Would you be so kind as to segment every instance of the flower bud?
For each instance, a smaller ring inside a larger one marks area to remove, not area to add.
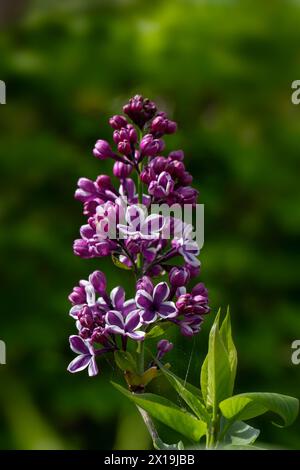
[[[127,122],[126,118],[120,115],[115,115],[109,119],[109,123],[112,128],[116,130],[118,130],[122,128],[122,127],[126,127],[127,123]]]
[[[130,124],[128,124],[127,127],[127,131],[130,143],[136,143],[138,139],[138,137],[137,132],[134,126]]]
[[[183,161],[184,159],[184,152],[181,150],[175,150],[177,151],[173,151],[169,153],[168,158],[170,158],[172,160],[176,160]]]
[[[94,271],[89,277],[89,281],[93,286],[96,292],[100,293],[98,294],[102,294],[105,292],[106,288],[106,279],[104,273],[98,270],[99,271]]]
[[[200,266],[194,266],[187,264],[186,263],[185,268],[189,271],[190,277],[190,279],[197,277],[200,275]]]
[[[132,154],[132,151],[130,143],[128,140],[123,140],[118,143],[118,152],[124,155],[129,156]]]
[[[171,121],[164,116],[163,115],[159,115],[152,121],[150,129],[151,133],[153,133],[156,137],[161,136],[165,134],[172,134],[176,132],[177,128],[177,124],[173,121]]]
[[[151,280],[150,277],[146,276],[144,276],[138,280],[136,284],[136,290],[144,290],[150,294],[152,294],[153,290],[153,285]]]
[[[144,99],[141,95],[136,95],[130,99],[129,103],[124,106],[123,109],[124,113],[128,115],[132,120],[136,124],[142,129],[146,122],[153,118],[156,112],[156,104],[148,99]]]
[[[173,344],[167,340],[165,339],[161,339],[157,344],[157,359],[159,359],[159,360],[167,353],[173,349]]]
[[[79,305],[85,303],[86,299],[86,294],[85,290],[83,286],[78,286],[74,287],[72,292],[68,297],[68,298],[73,305]]]
[[[154,139],[152,135],[150,134],[146,134],[142,139],[140,145],[140,149],[142,154],[144,155],[151,156],[155,156],[159,153],[164,149],[164,144],[163,140],[159,139]]]
[[[176,306],[179,311],[183,311],[189,304],[189,303],[192,298],[191,294],[182,294],[184,295],[179,295],[181,296],[177,299]]]
[[[192,183],[193,179],[192,175],[187,171],[184,171],[180,178],[181,184],[185,186],[188,185],[190,185]]]
[[[155,174],[159,174],[163,171],[165,171],[168,165],[168,161],[165,157],[159,156],[157,157],[156,157],[152,160],[150,165]]]
[[[131,172],[132,170],[132,166],[124,163],[122,162],[116,161],[113,167],[113,173],[116,177],[120,179],[127,178]]]
[[[98,343],[105,345],[107,342],[107,337],[108,335],[104,328],[99,326],[99,327],[94,328],[91,338],[92,341]]]
[[[185,286],[188,282],[190,278],[190,275],[188,270],[184,267],[178,267],[174,266],[171,270],[169,274],[169,278],[170,282],[173,287],[180,287]]]
[[[99,141],[98,139],[93,150],[93,152],[94,156],[102,160],[109,158],[115,158],[115,155],[111,149],[111,148],[108,142],[100,139]]]
[[[90,258],[89,247],[87,241],[82,239],[76,239],[73,244],[73,250],[74,254],[83,258]]]
[[[91,312],[89,307],[85,306],[78,314],[78,319],[82,327],[87,328],[91,328],[89,327],[93,326],[93,317],[92,312]]]
[[[167,134],[172,134],[176,132],[177,130],[177,123],[175,121],[167,120],[165,132]]]

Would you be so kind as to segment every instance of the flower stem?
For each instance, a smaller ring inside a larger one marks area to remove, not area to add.
[[[137,348],[138,358],[138,370],[140,375],[143,375],[144,371],[144,342],[139,340]]]

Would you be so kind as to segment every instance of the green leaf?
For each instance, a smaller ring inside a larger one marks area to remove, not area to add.
[[[212,407],[215,415],[218,409],[218,404],[223,400],[231,395],[231,385],[232,381],[231,377],[231,369],[228,354],[220,334],[219,327],[220,309],[209,334],[209,342],[208,353],[201,370],[201,388],[207,407]]]
[[[229,420],[247,420],[263,414],[268,411],[271,411],[280,416],[283,422],[283,426],[287,426],[293,423],[298,414],[299,406],[299,401],[295,398],[274,393],[246,393],[242,394],[236,395],[223,401],[219,404],[223,416]]]
[[[149,330],[146,335],[146,338],[149,339],[155,338],[163,335],[164,333],[165,335],[166,330],[170,328],[170,326],[172,326],[169,322],[165,322],[156,325]]]
[[[152,380],[156,378],[158,374],[158,370],[157,367],[151,367],[145,371],[141,377],[141,383],[145,386],[147,386]]]
[[[204,405],[200,400],[200,390],[197,389],[190,384],[185,383],[185,382],[160,364],[160,369],[164,375],[176,391],[180,395],[197,417],[207,423],[211,422],[210,421],[210,416]]]
[[[123,371],[129,371],[135,374],[137,373],[137,369],[136,362],[132,354],[128,352],[122,351],[115,351],[114,354],[115,361],[118,367]]]
[[[236,375],[237,363],[237,352],[232,338],[232,334],[230,316],[229,307],[228,307],[226,316],[224,320],[220,329],[220,334],[224,345],[227,351],[230,367],[231,372],[230,389],[230,396],[232,395],[234,388],[235,379]]]
[[[111,257],[113,262],[115,266],[124,270],[132,270],[132,268],[121,262],[117,257],[112,254]]]
[[[199,420],[189,413],[183,411],[172,402],[164,398],[157,395],[148,393],[142,394],[135,394],[131,393],[119,385],[114,383],[112,385],[137,405],[149,413],[154,418],[160,421],[174,430],[180,433],[190,440],[197,441],[206,433],[206,425],[203,421]]]
[[[200,381],[201,391],[205,405],[206,404],[208,403],[208,355],[207,355],[202,365],[200,375]]]
[[[225,445],[230,445],[239,446],[250,445],[254,443],[260,434],[260,430],[254,428],[250,426],[242,421],[235,421],[230,427],[226,433],[223,441]]]

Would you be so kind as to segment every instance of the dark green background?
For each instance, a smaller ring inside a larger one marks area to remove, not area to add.
[[[212,312],[196,342],[180,338],[169,358],[175,372],[184,377],[191,356],[188,379],[197,385],[201,361],[206,351],[208,331],[217,307],[231,305],[234,334],[239,353],[238,391],[276,391],[299,397],[300,368],[291,364],[291,342],[300,337],[299,300],[299,198],[300,108],[291,104],[291,82],[300,78],[300,4],[295,1],[199,1],[193,0],[125,1],[51,1],[29,2],[1,0],[0,77],[7,85],[7,104],[0,107],[1,197],[0,201],[1,293],[0,337],[7,343],[7,366],[0,366],[0,448],[146,448],[150,443],[144,426],[134,408],[112,388],[108,379],[120,380],[112,365],[103,362],[101,378],[89,379],[86,374],[71,375],[66,372],[66,366],[73,356],[68,347],[68,336],[74,333],[73,321],[69,317],[67,296],[74,285],[97,267],[107,273],[110,287],[125,284],[129,295],[133,293],[133,282],[107,260],[82,260],[72,255],[72,242],[84,220],[79,203],[72,198],[79,176],[95,178],[99,173],[111,172],[111,163],[97,161],[90,153],[96,138],[112,138],[107,118],[118,111],[131,95],[140,93],[156,100],[179,124],[178,135],[167,137],[167,149],[183,148],[186,153],[186,163],[200,192],[200,202],[205,204],[205,244],[201,255],[203,280],[209,288]],[[262,440],[283,447],[300,448],[300,422],[285,430],[274,428],[266,417],[255,422],[263,427]],[[168,396],[170,391],[164,382],[159,382],[155,389]],[[170,441],[174,436],[162,428],[163,438]]]

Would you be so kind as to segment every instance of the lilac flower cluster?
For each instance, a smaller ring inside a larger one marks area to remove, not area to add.
[[[125,290],[119,286],[108,292],[105,275],[99,271],[92,272],[88,280],[81,280],[68,297],[72,305],[70,312],[76,323],[77,335],[70,336],[70,347],[78,355],[67,368],[72,373],[88,368],[89,376],[98,374],[97,357],[109,352],[129,350],[131,342],[144,342],[154,326],[168,322],[178,326],[184,336],[193,336],[199,332],[205,315],[209,312],[207,291],[203,283],[198,283],[190,291],[186,285],[200,274],[199,248],[192,236],[192,226],[172,217],[149,212],[152,204],[163,203],[169,206],[175,204],[195,206],[199,192],[191,186],[192,180],[183,163],[184,155],[182,150],[171,151],[167,156],[161,155],[165,147],[164,135],[176,133],[177,125],[162,112],[158,112],[155,103],[136,94],[123,108],[124,115],[115,115],[108,121],[113,130],[114,150],[105,140],[97,140],[93,152],[94,156],[100,160],[113,159],[113,173],[118,185],[108,175],[99,175],[95,181],[85,178],[79,178],[75,198],[82,202],[86,223],[80,228],[80,238],[74,241],[74,253],[83,258],[91,258],[111,256],[116,265],[132,272],[135,276],[136,296],[125,301]],[[172,349],[172,344],[163,338],[157,345],[157,358],[161,359],[165,353]]]

